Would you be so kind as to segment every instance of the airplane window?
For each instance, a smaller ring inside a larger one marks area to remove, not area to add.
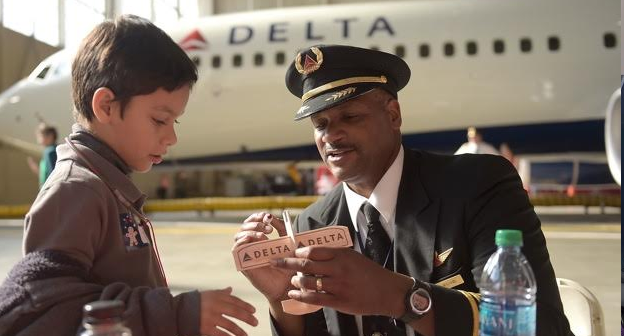
[[[220,56],[216,55],[212,57],[212,67],[215,68],[220,68],[221,64],[221,60]]]
[[[477,51],[477,46],[476,42],[472,41],[468,41],[466,44],[466,51],[468,55],[472,55],[470,56],[476,55]]]
[[[443,48],[444,50],[444,54],[449,57],[454,55],[454,47],[453,43],[449,42],[445,43]]]
[[[521,38],[520,43],[520,48],[522,52],[527,53],[531,51],[532,49],[532,43],[530,39],[528,38]]]
[[[503,40],[496,39],[498,40],[494,40],[493,47],[494,51],[496,54],[500,54],[504,53],[505,49],[505,45]]]
[[[240,67],[242,64],[242,56],[243,55],[237,54],[233,56],[233,66],[236,67]]]
[[[275,57],[276,64],[281,65],[283,65],[285,62],[285,53],[283,52],[280,52],[276,53],[276,59]]]
[[[51,66],[49,65],[48,65],[43,69],[41,70],[37,76],[37,78],[42,79],[44,79],[49,71]]]
[[[604,46],[608,48],[614,48],[616,45],[616,38],[615,34],[608,32],[610,33],[605,33],[603,37]]]
[[[403,45],[399,45],[395,47],[395,52],[396,56],[403,58],[404,58],[406,54],[405,47]]]
[[[192,58],[192,62],[197,66],[195,67],[199,67],[201,63],[201,61],[199,57],[197,56],[193,56]]]
[[[419,54],[421,58],[425,58],[429,57],[430,53],[430,49],[428,44],[421,44],[419,47]]]
[[[560,41],[558,37],[554,36],[550,36],[548,39],[548,47],[550,51],[558,51],[560,48]]]
[[[256,53],[254,56],[254,64],[257,66],[261,66],[263,63],[263,54],[259,53]]]

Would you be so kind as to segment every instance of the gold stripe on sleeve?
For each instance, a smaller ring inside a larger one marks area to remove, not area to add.
[[[459,290],[466,298],[471,306],[473,318],[473,331],[472,336],[478,336],[479,330],[479,312],[477,302],[471,292],[467,292]]]

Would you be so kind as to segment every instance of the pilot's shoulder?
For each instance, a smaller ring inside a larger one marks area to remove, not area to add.
[[[508,160],[499,155],[481,154],[443,155],[419,151],[415,152],[418,159],[420,169],[419,174],[424,187],[434,194],[438,193],[449,194],[449,192],[456,196],[464,197],[468,197],[472,194],[481,192],[497,184],[501,181],[507,178],[519,179],[516,169]]]
[[[309,206],[303,211],[299,217],[304,218],[318,218],[322,216],[332,218],[336,216],[336,212],[339,204],[344,194],[343,187],[342,183],[338,183],[329,193],[321,197],[316,201]]]

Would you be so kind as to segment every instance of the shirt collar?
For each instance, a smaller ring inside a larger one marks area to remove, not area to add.
[[[358,230],[357,221],[357,215],[363,203],[367,201],[373,205],[378,210],[387,223],[393,221],[396,209],[396,203],[398,194],[398,190],[401,178],[404,158],[404,150],[402,145],[397,156],[392,164],[375,187],[369,199],[351,190],[344,181],[343,186],[351,220],[357,231]]]

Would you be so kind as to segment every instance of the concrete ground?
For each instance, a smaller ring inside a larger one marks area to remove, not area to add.
[[[251,335],[270,335],[268,320],[268,308],[261,294],[248,283],[244,276],[236,271],[230,250],[238,224],[224,223],[223,218],[219,218],[219,223],[212,223],[188,221],[176,221],[172,216],[156,216],[155,222],[158,245],[171,288],[175,293],[195,289],[214,289],[232,286],[236,295],[251,303],[257,308],[260,324],[257,328],[243,327]],[[606,335],[617,335],[619,331],[617,309],[620,305],[620,251],[621,239],[620,214],[607,217],[588,216],[584,215],[566,216],[559,220],[554,215],[544,216],[544,228],[551,257],[557,277],[572,279],[585,286],[597,296],[605,316]],[[22,234],[21,221],[11,221],[0,221],[0,277],[4,277],[11,267],[21,256],[21,242]],[[238,222],[239,218],[225,221]]]

